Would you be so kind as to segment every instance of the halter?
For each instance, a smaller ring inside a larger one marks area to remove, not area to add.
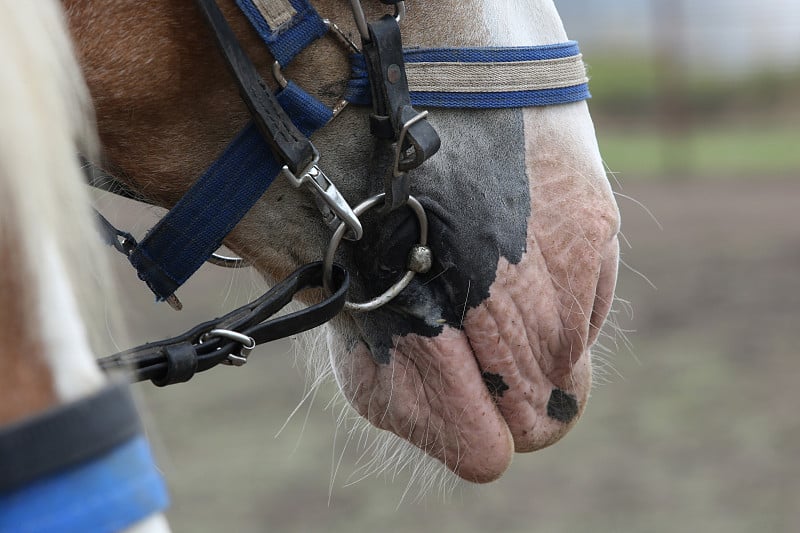
[[[324,222],[334,231],[323,262],[302,267],[258,300],[217,320],[208,322],[172,339],[139,347],[101,360],[102,368],[132,367],[135,379],[150,379],[160,385],[188,380],[196,372],[223,362],[242,365],[249,349],[259,343],[302,331],[323,323],[345,308],[353,312],[369,312],[394,299],[418,273],[428,272],[433,257],[427,245],[427,221],[424,207],[411,195],[410,172],[436,153],[440,139],[426,119],[428,111],[418,111],[414,106],[453,108],[514,108],[572,103],[589,98],[588,81],[577,43],[572,41],[546,46],[510,47],[403,49],[399,30],[406,11],[404,1],[380,0],[394,6],[394,13],[368,23],[359,0],[350,0],[361,41],[361,51],[333,22],[321,18],[307,0],[235,0],[276,60],[273,69],[281,89],[273,94],[241,47],[214,0],[197,0],[253,119],[159,223],[139,242],[99,217],[107,242],[126,255],[158,299],[180,307],[174,293],[206,260],[225,266],[241,266],[241,261],[214,255],[224,239],[278,176],[312,192]],[[419,221],[420,239],[410,252],[407,273],[385,293],[365,303],[345,302],[350,277],[333,259],[342,239],[359,240],[364,233],[358,216],[375,207],[386,213],[409,205]],[[384,191],[352,208],[320,166],[320,153],[309,137],[336,117],[347,104],[372,106],[368,127],[376,140],[375,160],[381,162],[378,178],[383,180]],[[329,34],[351,52],[351,74],[343,100],[331,109],[283,76],[281,70],[304,49]],[[297,291],[323,285],[331,295],[316,305],[275,321],[261,322],[288,302]],[[133,198],[136,194],[112,179],[93,179],[92,183]]]

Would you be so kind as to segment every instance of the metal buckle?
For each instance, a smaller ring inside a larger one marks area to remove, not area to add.
[[[238,332],[232,330],[222,329],[213,329],[203,334],[199,340],[201,344],[212,337],[219,337],[228,339],[239,343],[241,346],[238,353],[228,354],[227,358],[220,363],[231,366],[243,366],[247,361],[248,356],[256,346],[256,342],[253,338]]]
[[[376,310],[389,302],[407,287],[417,273],[425,273],[429,271],[432,265],[432,252],[427,245],[428,227],[428,221],[424,208],[415,197],[409,196],[407,204],[414,212],[417,217],[420,227],[420,236],[418,244],[414,245],[408,255],[407,271],[400,279],[382,294],[366,302],[358,303],[347,301],[344,308],[352,312],[364,312]],[[323,284],[329,292],[332,284],[332,269],[335,253],[347,228],[342,223],[337,229],[331,239],[323,261]],[[383,201],[385,193],[380,193],[366,200],[354,208],[355,215],[360,215],[379,204]]]
[[[399,168],[399,167],[403,153],[403,145],[407,134],[410,127],[424,119],[428,116],[428,110],[419,112],[412,118],[403,124],[399,138],[396,143],[395,152],[395,158],[393,170],[393,175],[396,177],[400,176],[403,172]]]
[[[348,49],[351,54],[360,54],[361,50],[336,24],[329,19],[322,19],[328,31],[334,38],[338,42],[343,46]],[[280,63],[274,60],[272,67],[272,73],[275,80],[283,90],[288,86],[289,81],[284,75]],[[332,119],[337,117],[350,103],[343,97],[332,107]]]

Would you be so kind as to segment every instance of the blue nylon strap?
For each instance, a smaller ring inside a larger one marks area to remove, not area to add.
[[[575,41],[566,41],[562,43],[544,45],[513,47],[476,47],[454,48],[408,48],[404,50],[404,58],[407,63],[424,62],[462,62],[467,63],[532,61],[558,59],[580,55],[579,44]]]
[[[510,92],[505,91],[476,93],[462,92],[429,92],[411,91],[412,104],[427,107],[454,108],[509,108],[556,105],[581,101],[591,97],[587,82],[569,87]],[[504,63],[528,61],[543,61],[573,57],[580,54],[577,42],[568,41],[564,43],[528,47],[490,48],[432,48],[428,49],[414,48],[404,50],[404,58],[407,64],[444,62],[453,63]],[[371,97],[368,76],[362,54],[351,55],[352,70],[345,96],[347,102],[358,105],[371,105]]]
[[[310,3],[305,0],[289,0],[296,13],[290,20],[276,28],[272,28],[252,0],[236,0],[236,2],[267,46],[275,59],[284,67],[289,64],[295,56],[312,42],[327,33],[327,27]]]
[[[265,192],[282,168],[251,121],[237,136],[219,157],[180,200],[157,224],[139,244],[129,258],[138,273],[160,300],[164,300],[175,292],[221,245],[223,240]],[[288,86],[277,94],[277,98],[302,133],[308,136],[328,122],[332,116],[332,111],[290,81]]]
[[[289,81],[286,87],[276,94],[277,99],[287,114],[291,117],[293,122],[304,135],[309,136],[315,131],[328,123],[333,116],[332,110],[310,95],[293,82]]]
[[[138,436],[96,460],[67,469],[52,477],[38,481],[12,493],[0,495],[0,533],[94,533],[115,532],[129,527],[153,514],[161,512],[168,506],[169,500],[165,485],[156,467],[147,443],[142,436]]]
[[[281,170],[282,165],[277,162],[254,125],[250,123],[228,146],[222,154],[168,213],[148,234],[130,255],[130,261],[158,299],[163,301],[175,292],[221,245],[223,240],[263,194]],[[272,29],[251,0],[237,0],[237,3],[269,47],[271,52],[281,64],[287,64],[299,51],[327,32],[326,25],[306,0],[289,0],[297,14],[278,28]],[[331,110],[290,82],[288,86],[276,95],[279,101],[300,131],[309,136],[333,117]]]
[[[590,98],[588,84],[582,84],[577,86],[554,89],[547,89],[513,92],[477,93],[415,92],[411,92],[411,104],[426,107],[487,109],[537,107],[563,104],[581,101]]]
[[[175,292],[220,246],[223,240],[263,194],[282,168],[275,160],[254,125],[250,124],[229,144],[224,153],[197,181],[173,208],[165,215],[139,244],[130,257],[130,261],[137,270],[140,278],[147,283],[159,300],[164,300]]]

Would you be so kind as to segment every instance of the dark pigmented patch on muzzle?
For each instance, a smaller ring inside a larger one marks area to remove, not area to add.
[[[572,421],[578,415],[578,403],[576,397],[559,389],[553,389],[547,407],[547,414],[550,418],[566,424]]]
[[[502,375],[488,372],[483,372],[482,377],[490,394],[495,398],[503,396],[505,392],[510,388],[505,382]]]
[[[530,212],[529,184],[525,169],[525,144],[521,110],[505,109],[463,112],[436,110],[428,117],[443,139],[440,152],[411,173],[411,192],[425,207],[429,221],[429,244],[433,251],[434,265],[429,273],[417,276],[410,286],[388,305],[376,311],[354,317],[377,363],[388,363],[393,345],[392,338],[412,333],[432,337],[441,333],[443,324],[460,329],[467,310],[477,306],[487,298],[501,257],[513,264],[519,263],[526,249],[527,223]],[[356,273],[350,295],[352,301],[361,301],[381,293],[404,273],[408,251],[418,240],[418,223],[409,208],[400,208],[388,216],[372,212],[363,217],[366,236],[351,249]]]

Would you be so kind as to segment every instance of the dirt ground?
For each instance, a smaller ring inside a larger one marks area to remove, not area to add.
[[[536,532],[800,532],[800,402],[797,398],[800,362],[796,340],[800,322],[800,179],[740,181],[710,180],[700,182],[675,180],[619,186],[625,241],[618,297],[617,319],[630,341],[606,339],[605,344],[613,353],[603,364],[606,382],[598,385],[582,421],[564,441],[545,451],[517,456],[509,472],[498,482],[482,487],[459,485],[445,496],[435,491],[415,504],[416,485],[407,490],[408,477],[359,479],[357,442],[345,447],[346,433],[336,430],[337,408],[327,407],[333,389],[322,389],[310,410],[304,406],[275,437],[304,393],[301,359],[286,342],[255,352],[244,369],[219,368],[180,386],[159,390],[148,384],[137,386],[150,413],[148,426],[174,499],[168,516],[177,532],[337,531]],[[128,284],[122,296],[131,315],[133,341],[141,342],[172,333],[241,302],[261,286],[251,272],[229,273],[210,267],[180,292],[187,309],[181,315],[156,306],[123,267]]]

